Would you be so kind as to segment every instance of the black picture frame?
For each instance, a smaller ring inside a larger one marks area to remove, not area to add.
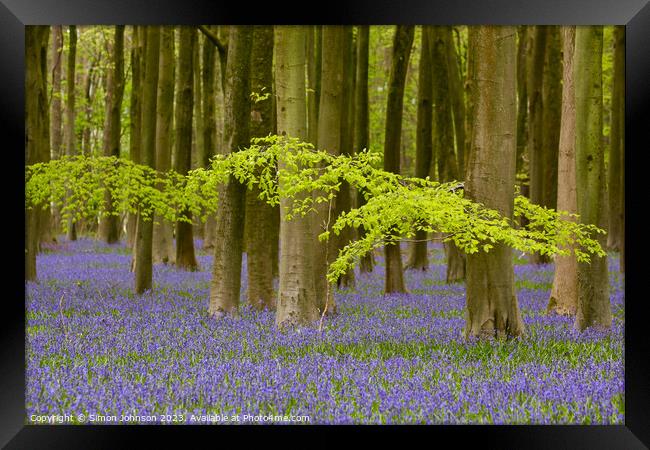
[[[2,140],[5,158],[10,157],[3,173],[4,200],[11,200],[5,221],[19,230],[4,235],[12,248],[3,258],[14,265],[16,273],[6,278],[8,290],[4,290],[0,353],[0,444],[9,448],[128,448],[132,438],[143,438],[170,441],[180,432],[219,433],[237,434],[239,438],[248,437],[251,431],[272,431],[285,441],[310,445],[310,435],[315,431],[331,432],[323,426],[303,427],[205,427],[63,426],[25,425],[24,389],[25,323],[23,267],[12,258],[24,251],[23,242],[12,237],[24,227],[24,190],[16,193],[16,186],[24,186],[24,26],[44,24],[197,24],[218,23],[241,24],[265,23],[290,24],[302,23],[389,24],[403,23],[424,24],[607,24],[626,25],[626,200],[626,259],[625,404],[625,425],[599,426],[458,426],[336,427],[362,438],[369,434],[384,438],[387,431],[399,434],[401,439],[412,439],[415,433],[433,433],[433,440],[427,436],[427,443],[441,443],[440,439],[450,439],[454,447],[471,441],[488,448],[587,448],[591,449],[646,448],[650,445],[650,343],[647,329],[648,303],[642,283],[642,238],[639,231],[646,192],[641,171],[646,167],[641,158],[649,150],[650,60],[650,3],[646,0],[518,0],[392,1],[388,0],[331,2],[300,7],[270,2],[260,5],[200,1],[154,0],[135,2],[123,0],[73,0],[50,2],[43,0],[2,0],[0,7],[0,121],[5,127]]]

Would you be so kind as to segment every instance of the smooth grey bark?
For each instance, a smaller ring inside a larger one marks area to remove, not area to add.
[[[287,221],[287,209],[291,204],[291,199],[280,198],[281,215],[280,234],[279,292],[276,310],[276,325],[281,328],[312,325],[319,317],[316,300],[312,262],[312,230],[310,217],[300,217]],[[307,140],[307,116],[305,74],[306,66],[305,48],[306,26],[274,26],[275,50],[275,68],[277,135]],[[278,163],[280,170],[287,166],[281,157]]]

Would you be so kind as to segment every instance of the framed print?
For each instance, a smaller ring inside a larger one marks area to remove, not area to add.
[[[25,267],[11,277],[3,339],[1,443],[8,448],[121,446],[140,433],[168,437],[170,432],[227,433],[245,440],[249,431],[312,439],[311,431],[444,436],[454,442],[489,442],[497,448],[646,448],[650,442],[648,350],[638,230],[644,195],[641,157],[647,144],[649,7],[644,1],[494,2],[331,3],[316,14],[294,8],[166,1],[156,3],[4,1],[0,9],[0,48],[3,56],[1,109],[6,132],[8,223],[25,231],[23,243],[8,233],[4,238],[14,252],[23,252]]]

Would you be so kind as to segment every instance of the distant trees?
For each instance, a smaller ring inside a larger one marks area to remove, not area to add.
[[[52,43],[46,27],[28,27],[26,54],[26,163],[31,164],[66,155],[128,157],[135,163],[155,169],[160,177],[170,169],[184,176],[193,168],[209,169],[215,155],[234,154],[251,146],[251,139],[275,134],[308,142],[332,155],[348,155],[383,144],[383,169],[391,174],[439,181],[464,180],[464,196],[492,208],[525,226],[530,224],[512,215],[516,183],[533,203],[580,215],[580,223],[608,227],[607,248],[620,251],[624,271],[624,28],[613,28],[614,47],[603,49],[603,27],[462,27],[404,26],[376,28],[365,26],[207,26],[178,28],[178,47],[172,26],[71,27],[52,26]],[[306,199],[318,199],[325,186],[280,201],[280,207],[267,204],[259,185],[248,189],[233,174],[219,192],[219,206],[202,226],[196,213],[211,210],[205,203],[167,216],[159,209],[152,217],[146,194],[135,202],[140,210],[128,213],[118,191],[95,200],[107,209],[92,216],[68,218],[65,205],[76,205],[74,189],[64,186],[65,201],[49,210],[26,210],[26,279],[36,279],[35,257],[40,243],[53,238],[55,232],[49,218],[63,216],[70,241],[98,227],[98,237],[109,244],[119,241],[123,227],[116,210],[126,216],[126,243],[132,247],[136,294],[152,288],[152,264],[167,263],[185,271],[198,269],[193,236],[205,237],[203,248],[215,249],[209,311],[211,315],[238,314],[243,252],[247,252],[248,302],[257,309],[275,309],[278,326],[303,326],[336,311],[335,287],[354,287],[354,271],[338,271],[336,280],[325,275],[346,244],[371,235],[373,224],[342,228],[322,242],[316,239],[348,211],[372,203],[377,187],[339,178],[334,198],[312,204],[315,211],[289,218],[291,205]],[[521,335],[523,328],[514,288],[512,251],[502,244],[486,252],[464,255],[461,243],[446,241],[447,282],[467,281],[467,336]],[[575,255],[552,257],[538,253],[529,255],[534,263],[555,262],[555,274],[547,311],[574,316],[576,329],[610,326],[606,258],[580,264]],[[406,293],[400,245],[408,233],[396,223],[375,242],[385,246],[385,293]],[[407,268],[427,269],[427,241],[447,237],[430,227],[410,238]],[[294,163],[290,156],[305,150],[297,146],[280,155],[272,175],[282,189],[287,187],[279,174],[304,169],[309,162]],[[375,266],[372,251],[359,257],[360,272],[371,272]],[[611,87],[611,115],[603,114],[603,99]],[[150,191],[164,193],[166,183],[160,178]],[[312,176],[329,170],[321,161]],[[422,181],[399,178],[407,187]],[[106,178],[104,187],[120,182]],[[602,55],[612,51],[613,72],[610,60]]]

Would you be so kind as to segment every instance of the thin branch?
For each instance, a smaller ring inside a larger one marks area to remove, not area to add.
[[[212,32],[206,25],[199,25],[198,27],[199,29],[211,43],[215,45],[220,53],[227,54],[227,46],[223,44],[216,33]]]

